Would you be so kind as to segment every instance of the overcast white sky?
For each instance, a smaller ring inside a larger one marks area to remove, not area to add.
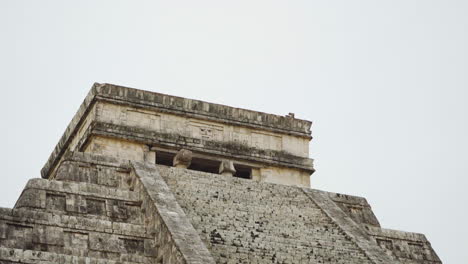
[[[314,121],[310,155],[315,161],[317,171],[311,178],[313,188],[367,197],[383,227],[425,233],[444,263],[467,263],[468,259],[468,190],[468,119],[467,92],[468,78],[468,1],[436,0],[276,1],[244,0],[230,1],[215,0],[179,1],[40,1],[0,0],[0,78],[1,92],[0,117],[1,163],[0,206],[12,207],[28,179],[39,176],[39,172],[65,128],[94,82],[105,82],[283,115],[293,111],[297,117]]]

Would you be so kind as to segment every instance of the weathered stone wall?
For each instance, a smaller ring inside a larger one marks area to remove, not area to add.
[[[289,168],[280,168],[272,166],[260,168],[260,181],[279,184],[288,185],[292,185],[306,187],[310,187],[310,174],[306,172]]]
[[[0,248],[9,248],[13,254],[2,260],[12,260],[23,256],[20,263],[35,263],[34,258],[41,259],[39,252],[50,252],[44,261],[51,261],[56,258],[73,259],[104,259],[110,261],[122,261],[134,263],[152,263],[155,258],[155,253],[152,246],[153,238],[147,234],[143,221],[138,193],[85,183],[64,182],[35,179],[28,182],[14,209],[0,209],[0,242]]]
[[[147,151],[147,146],[143,144],[122,140],[114,138],[109,138],[98,136],[90,138],[90,142],[84,150],[85,153],[90,153],[124,159],[138,161],[144,161],[145,155],[146,149]]]
[[[135,127],[160,133],[167,134],[174,134],[190,138],[198,139],[200,143],[203,141],[209,141],[232,142],[259,149],[280,151],[284,151],[296,156],[308,158],[309,152],[309,138],[289,135],[287,134],[256,129],[241,126],[197,119],[187,116],[182,116],[160,112],[161,111],[143,109],[122,105],[100,102],[97,106],[97,121],[107,123],[124,126]]]
[[[100,136],[93,136],[89,138],[88,143],[84,149],[84,153],[90,153],[108,156],[123,159],[127,159],[142,162],[146,160],[146,153],[148,153],[149,149],[147,145],[133,141],[116,139],[116,138]],[[310,174],[306,171],[293,168],[284,167],[254,163],[250,162],[249,165],[252,166],[252,179],[254,180],[289,185],[294,185],[306,187],[310,187]],[[207,158],[214,160],[222,161],[222,157],[215,157],[211,156]],[[230,159],[231,160],[236,161],[235,157]]]

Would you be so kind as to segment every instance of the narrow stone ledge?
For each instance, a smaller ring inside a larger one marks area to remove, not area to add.
[[[375,236],[379,236],[393,238],[402,240],[415,241],[420,242],[427,243],[428,241],[425,236],[425,235],[418,233],[410,232],[406,232],[398,230],[388,229],[384,228],[368,227],[366,232],[370,235]]]
[[[111,233],[121,235],[144,238],[151,238],[151,236],[146,233],[146,229],[141,225],[126,223],[122,223],[99,219],[95,219],[84,216],[74,216],[56,212],[52,213],[39,210],[24,208],[16,209],[0,208],[0,222],[7,222],[18,223],[28,225],[34,225],[53,226],[62,228],[87,232],[92,232]]]
[[[79,162],[90,165],[99,165],[111,167],[125,168],[129,169],[128,160],[124,160],[113,157],[107,156],[91,153],[87,153],[75,151],[66,151],[63,157],[63,162],[71,161],[74,162]]]
[[[54,192],[75,194],[80,195],[87,196],[91,196],[108,199],[130,201],[139,202],[139,198],[137,193],[130,191],[108,187],[84,182],[65,182],[52,180],[48,180],[36,178],[28,181],[25,187],[23,192],[30,189],[34,189]]]

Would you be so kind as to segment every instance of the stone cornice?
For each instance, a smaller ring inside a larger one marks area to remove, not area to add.
[[[176,134],[166,134],[134,127],[130,127],[100,122],[93,122],[83,137],[78,145],[78,149],[82,149],[86,144],[88,139],[94,135],[114,138],[141,143],[148,145],[160,146],[177,149],[183,148],[191,150],[199,153],[221,157],[227,157],[254,162],[273,165],[278,164],[287,167],[299,169],[312,173],[314,172],[313,163],[313,159],[295,156],[289,153],[283,151],[265,150],[247,146],[234,142],[210,141],[201,141],[197,139],[186,137]],[[201,142],[196,143],[197,140]]]
[[[107,100],[118,103],[146,108],[155,108],[161,112],[165,112],[223,123],[245,126],[255,128],[310,138],[311,132],[310,130],[312,122],[305,120],[298,119],[287,116],[282,116],[255,111],[238,108],[212,103],[153,92],[146,91],[120,86],[109,84],[95,84],[97,97],[101,100]]]

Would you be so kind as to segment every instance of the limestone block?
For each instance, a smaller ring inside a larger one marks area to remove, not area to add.
[[[145,251],[144,244],[144,240],[139,239],[127,238],[121,238],[120,241],[121,241],[121,245],[125,251],[126,253],[130,253],[135,254],[135,253],[139,254],[143,254]]]
[[[58,180],[65,181],[88,182],[93,183],[97,183],[97,170],[95,167],[80,165],[82,166],[73,166],[69,163],[61,164],[57,171],[55,179]]]
[[[82,198],[80,195],[68,194],[66,196],[66,211],[69,212],[73,212],[86,214],[87,213],[86,208],[87,208],[86,203],[86,199]]]
[[[46,208],[47,210],[62,211],[62,212],[66,211],[66,196],[63,194],[46,193]]]
[[[115,169],[107,168],[103,168],[99,167],[98,170],[98,179],[97,184],[112,187],[122,187],[121,184],[123,175],[122,173],[118,173]]]
[[[106,206],[106,202],[107,201],[98,199],[92,198],[86,198],[86,203],[87,213],[89,214],[103,216],[107,215]]]
[[[100,233],[96,233],[94,232],[89,234],[89,248],[93,250],[99,251],[110,252],[118,252],[122,249],[121,246],[120,241],[117,237],[110,234]]]
[[[222,161],[219,168],[219,173],[225,176],[231,176],[231,177],[235,174],[236,170],[235,170],[233,162],[229,160],[222,160]]]
[[[189,167],[191,163],[192,159],[192,152],[188,150],[184,149],[181,149],[176,155],[173,160],[173,166],[179,168],[185,168],[185,169]]]
[[[121,159],[129,160],[144,161],[145,159],[144,155],[145,151],[146,145],[118,139],[96,136],[91,138],[89,143],[85,150],[86,153],[91,153],[113,157]]]
[[[29,225],[17,224],[7,224],[7,241],[7,245],[9,245],[20,248],[31,249],[33,240],[32,241],[33,233],[33,226]]]
[[[27,207],[30,208],[45,208],[46,202],[46,193],[44,190],[32,189],[25,189],[18,200],[15,206],[17,208]]]
[[[142,219],[141,206],[138,204],[134,204],[126,203],[126,208],[128,219],[127,217],[126,222],[134,224],[140,224],[142,223]]]
[[[260,177],[261,181],[280,184],[288,185],[292,185],[306,187],[310,187],[310,174],[306,172],[292,168],[286,168],[276,167],[270,166],[272,167],[261,168],[260,171],[261,176]]]
[[[89,237],[88,239],[88,234],[79,232],[64,232],[64,246],[68,248],[70,247],[87,250],[88,248],[88,243]]]
[[[127,208],[123,201],[109,200],[107,204],[107,210],[109,213],[110,218],[115,221],[125,221],[128,217]]]
[[[64,244],[64,240],[63,229],[61,228],[49,226],[36,226],[33,230],[33,234],[32,238],[34,243],[63,246]]]

